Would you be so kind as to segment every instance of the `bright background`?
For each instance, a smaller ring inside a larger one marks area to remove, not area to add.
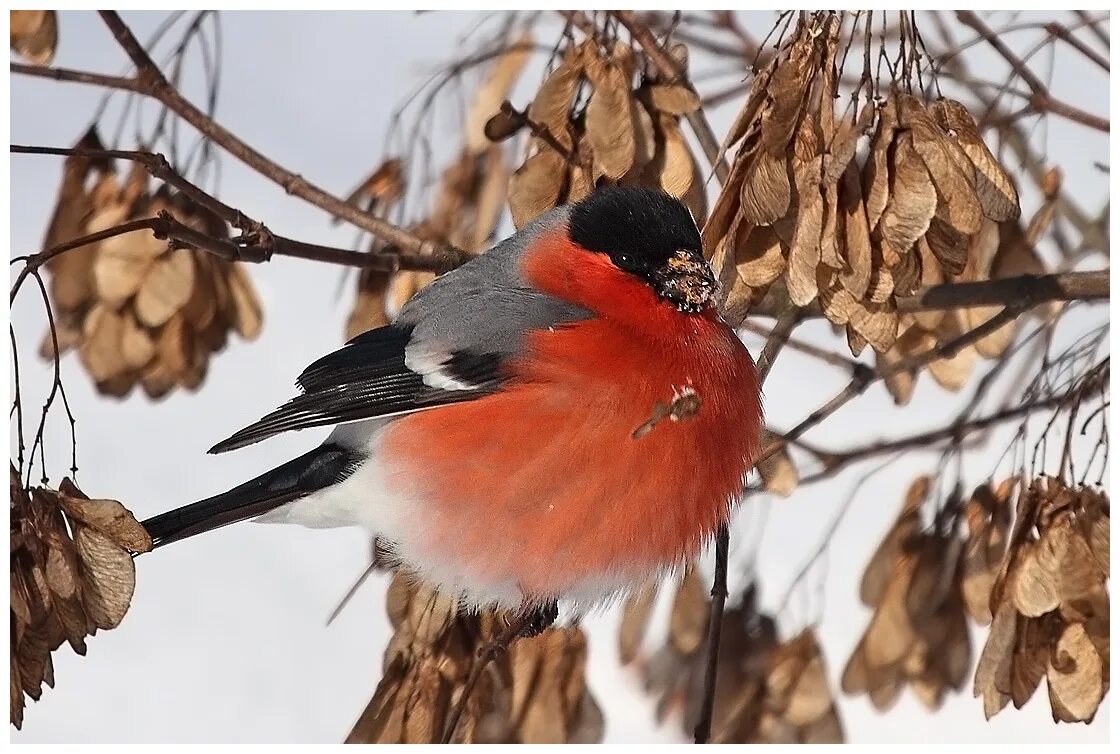
[[[57,687],[27,709],[24,732],[11,732],[15,742],[339,742],[374,692],[389,627],[383,604],[384,577],[374,577],[329,629],[325,618],[368,561],[368,540],[360,531],[238,525],[138,559],[138,585],[130,613],[119,628],[93,638],[83,659],[64,647],[55,654]],[[352,300],[352,280],[339,268],[280,258],[250,270],[266,311],[264,333],[253,344],[237,341],[213,359],[203,389],[152,404],[141,393],[121,402],[96,396],[74,354],[63,360],[63,375],[78,422],[79,484],[89,495],[118,498],[141,519],[227,488],[314,445],[326,431],[286,435],[235,453],[208,457],[206,447],[291,397],[294,377],[310,361],[338,345]],[[389,114],[439,64],[470,49],[462,38],[481,13],[228,13],[222,15],[225,46],[218,115],[223,124],[270,158],[343,196],[379,161]],[[834,684],[870,617],[855,589],[867,559],[895,516],[911,478],[934,469],[938,454],[914,452],[870,480],[853,501],[826,554],[780,616],[788,633],[816,619]],[[988,723],[968,688],[931,715],[907,692],[890,714],[879,715],[864,698],[839,697],[843,722],[851,742],[1105,742],[1109,735],[1107,699],[1093,726],[1052,724],[1043,684],[1023,712],[1009,708]],[[732,566],[756,559],[764,606],[772,610],[863,472],[877,461],[779,501],[752,500],[742,513],[733,543]],[[588,679],[607,716],[607,742],[685,741],[675,720],[658,728],[636,672],[618,669],[615,653],[617,614],[613,610],[586,623],[593,639]],[[968,396],[945,394],[925,375],[906,411],[895,409],[882,385],[840,411],[810,437],[829,448],[935,427]],[[96,88],[16,77],[11,80],[11,143],[69,146],[83,130],[103,93]],[[326,214],[284,192],[231,158],[223,157],[220,196],[287,236],[326,244],[351,245],[355,231],[330,226]],[[11,158],[12,256],[38,251],[61,174],[61,158],[16,155]],[[846,375],[789,351],[780,357],[766,392],[768,421],[786,429],[844,385]],[[1091,168],[1089,155],[1107,156],[1107,136],[1053,119],[1046,137],[1050,154],[1091,210],[1108,194],[1107,176]],[[127,71],[124,56],[93,12],[64,12],[60,18],[60,47],[54,65],[115,73]],[[49,385],[50,368],[33,355],[46,323],[34,286],[29,284],[14,307],[27,405],[33,406]],[[1056,77],[1063,99],[1096,112],[1107,90],[1108,76],[1059,54]],[[69,465],[69,431],[61,410],[48,428],[48,466],[55,484]],[[1011,434],[1007,429],[966,460],[966,479],[974,485],[988,476]],[[436,152],[446,158],[458,149],[458,121],[449,115],[438,122],[448,137]],[[164,14],[125,13],[124,18],[143,40]],[[1102,306],[1072,316],[1069,334],[1108,317]],[[798,334],[843,349],[819,321]],[[715,131],[723,134],[739,101],[712,114]],[[525,103],[537,75],[526,73],[513,101]],[[746,14],[749,29],[768,22],[769,13]],[[976,49],[973,67],[992,59]],[[648,639],[651,649],[663,639],[656,629]],[[197,81],[188,80],[188,93],[197,99]],[[746,339],[756,354],[761,341]]]

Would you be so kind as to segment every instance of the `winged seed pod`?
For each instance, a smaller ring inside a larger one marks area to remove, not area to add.
[[[230,329],[250,341],[261,329],[261,307],[244,267],[195,249],[174,248],[145,231],[116,236],[60,254],[46,263],[51,274],[50,289],[60,353],[77,347],[83,365],[101,393],[123,398],[138,382],[150,398],[159,399],[178,386],[197,390],[205,376],[210,355],[224,348]],[[44,241],[45,248],[133,220],[167,212],[187,226],[219,238],[228,238],[226,223],[185,197],[163,186],[149,194],[148,175],[138,162],[121,181],[110,162],[69,156],[53,216]],[[39,351],[44,358],[53,357],[53,340],[48,332]],[[92,130],[78,142],[81,147],[100,143]]]
[[[948,99],[930,103],[904,92],[899,81],[879,101],[839,111],[838,65],[846,45],[841,43],[841,18],[833,11],[802,14],[777,53],[755,77],[744,105],[728,133],[723,150],[735,149],[734,164],[703,233],[706,253],[721,273],[727,307],[745,313],[778,283],[777,293],[799,307],[818,302],[830,322],[845,329],[855,356],[869,343],[883,358],[914,323],[914,317],[899,317],[895,301],[925,285],[954,280],[982,280],[991,273],[991,266],[968,265],[991,224],[1018,219],[1018,196],[1008,175],[987,148],[972,117],[961,104]],[[949,389],[956,389],[970,372],[967,353],[959,364],[938,364],[934,375]],[[953,336],[929,316],[921,324],[940,341]],[[887,360],[896,360],[924,339],[916,333]],[[896,400],[908,395],[913,379],[893,380]],[[866,139],[868,147],[863,158],[856,149]]]
[[[369,269],[359,271],[356,297],[354,306],[348,318],[345,333],[348,340],[367,330],[389,324],[386,297],[393,274],[385,271]],[[364,196],[368,210],[384,213],[389,211],[404,193],[405,188],[401,161],[395,157],[384,161],[351,196],[348,201],[357,201]],[[381,243],[375,239],[371,244],[371,251],[377,251]]]
[[[481,155],[475,155],[466,150],[443,172],[429,217],[409,227],[411,232],[422,239],[450,245],[473,252],[480,252],[489,246],[501,215],[508,172],[502,152],[498,145],[494,145]],[[346,339],[391,321],[410,298],[435,278],[435,274],[427,271],[403,270],[395,273],[365,271],[359,276],[357,296],[346,327]]]
[[[920,476],[910,487],[898,519],[872,557],[864,573],[860,591],[861,601],[875,609],[872,619],[843,671],[841,685],[846,694],[866,694],[877,709],[884,710],[891,708],[907,685],[929,709],[939,709],[947,692],[963,688],[971,665],[972,651],[961,588],[960,551],[963,543],[950,528],[923,529],[919,512],[930,491],[930,478]]]
[[[10,10],[10,48],[31,64],[45,66],[52,62],[57,47],[58,37],[57,15],[55,10]]]
[[[841,743],[844,733],[828,682],[822,653],[811,628],[784,643],[778,639],[776,621],[758,611],[754,587],[749,587],[739,603],[724,611],[713,712],[711,743]],[[706,669],[705,640],[710,601],[696,569],[689,569],[679,583],[674,597],[667,642],[649,657],[637,651],[648,620],[653,589],[632,596],[625,607],[620,642],[623,662],[636,662],[645,675],[647,689],[656,696],[658,721],[679,712],[683,731],[690,736],[698,722]]]
[[[404,573],[396,573],[387,594],[387,609],[395,632],[385,652],[383,676],[374,695],[347,738],[347,743],[429,743],[441,740],[449,715],[461,695],[477,650],[499,635],[504,617],[491,611],[468,615],[458,611],[452,600],[439,596]],[[536,638],[515,640],[507,652],[494,659],[469,698],[453,741],[463,743],[592,743],[601,741],[605,725],[600,709],[587,688],[584,675],[587,655],[586,637],[578,627],[550,628]]]
[[[921,287],[951,281],[972,281],[1044,273],[1046,269],[1034,246],[1046,231],[1052,218],[1061,176],[1051,170],[1050,188],[1041,206],[1025,227],[1018,217],[999,222],[983,216],[978,232],[970,236],[960,234],[935,215],[926,234],[916,242],[918,254],[907,257],[918,263],[919,269],[912,271]],[[876,354],[877,362],[885,365],[926,351],[977,327],[998,314],[1002,307],[994,306],[898,315],[898,338],[888,351]],[[936,360],[927,365],[928,372],[942,388],[955,392],[966,384],[981,360],[1000,358],[1013,343],[1020,322],[1016,319],[974,343],[958,350],[955,356]],[[906,405],[910,399],[919,371],[894,376],[885,382],[897,405]],[[1057,315],[1058,307],[1042,306],[1036,310],[1041,317],[1051,317]]]
[[[1011,701],[1018,710],[1029,700],[1045,676],[1054,722],[1091,722],[1109,688],[1109,541],[1110,505],[1106,492],[1090,487],[1071,487],[1053,477],[1038,477],[1018,495],[1014,525],[990,594],[989,606],[994,618],[974,676],[974,695],[982,698],[986,717],[991,718]]]
[[[608,184],[638,184],[658,187],[683,201],[701,225],[708,211],[701,170],[681,129],[680,118],[700,108],[699,96],[682,85],[661,81],[630,46],[617,40],[609,50],[603,50],[592,39],[565,47],[557,64],[544,81],[524,115],[532,133],[527,157],[510,178],[509,194],[514,223],[518,229],[550,208],[579,200],[597,186]],[[669,52],[679,57],[685,47],[675,44]]]
[[[86,653],[85,637],[118,626],[128,609],[136,582],[132,554],[151,550],[152,540],[127,509],[115,500],[91,500],[65,478],[57,491],[42,486],[26,490],[13,466],[10,471],[11,521],[11,566],[10,719],[17,729],[22,725],[26,696],[38,701],[44,683],[51,688],[55,682],[51,654],[66,641],[79,656]]]

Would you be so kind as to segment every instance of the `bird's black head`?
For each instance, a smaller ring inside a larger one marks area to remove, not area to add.
[[[681,311],[697,312],[712,304],[717,284],[711,269],[702,256],[700,234],[689,210],[678,200],[659,190],[635,186],[611,186],[598,189],[573,207],[569,224],[569,234],[572,241],[589,251],[606,254],[617,267],[646,281],[663,297],[673,302]]]

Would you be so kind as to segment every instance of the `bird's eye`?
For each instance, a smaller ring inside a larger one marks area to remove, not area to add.
[[[614,256],[614,260],[617,266],[624,270],[632,272],[640,270],[642,266],[641,262],[635,255],[627,253],[619,253]]]

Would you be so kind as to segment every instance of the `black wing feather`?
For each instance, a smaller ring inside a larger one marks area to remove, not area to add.
[[[390,325],[371,330],[358,335],[350,340],[341,348],[320,358],[304,369],[297,379],[297,386],[304,392],[311,392],[323,386],[334,386],[349,379],[356,379],[363,375],[368,378],[391,374],[403,368],[404,352],[411,338],[413,327]]]
[[[498,388],[502,382],[502,356],[498,354],[478,354],[462,351],[452,352],[440,370],[471,388],[460,390],[444,390],[425,384],[423,375],[409,369],[405,363],[405,351],[410,341],[412,327],[391,324],[357,336],[340,349],[321,358],[307,367],[296,381],[303,393],[261,419],[214,446],[209,452],[219,453],[247,446],[282,432],[337,424],[402,413],[475,399]]]

